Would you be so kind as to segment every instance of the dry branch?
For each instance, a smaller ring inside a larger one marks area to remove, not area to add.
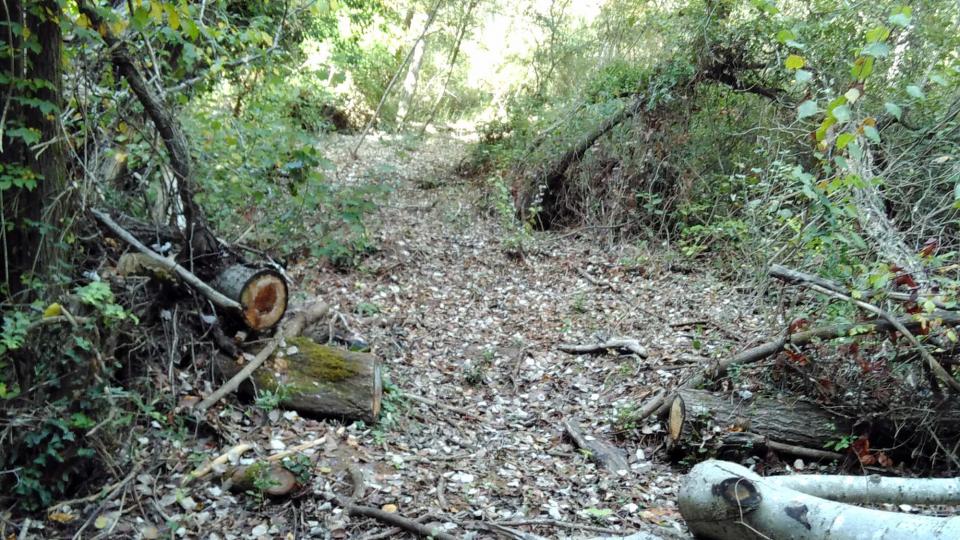
[[[181,483],[181,487],[185,487],[193,481],[207,475],[217,466],[226,464],[229,461],[234,461],[247,451],[253,448],[252,444],[245,443],[241,443],[232,447],[228,450],[208,463],[196,469],[187,475]]]
[[[611,338],[599,343],[575,345],[576,344],[564,344],[557,346],[560,351],[570,354],[585,354],[604,353],[610,350],[626,351],[637,355],[643,358],[647,358],[648,354],[646,350],[637,340],[628,338],[616,337]]]
[[[695,374],[676,390],[668,394],[653,397],[641,407],[641,411],[653,411],[649,414],[662,415],[666,413],[670,405],[680,389],[696,388],[723,375],[733,366],[758,362],[779,352],[788,344],[798,347],[804,346],[818,340],[828,340],[846,337],[884,332],[897,329],[891,320],[880,318],[862,322],[838,324],[782,336],[772,341],[753,347],[721,361]],[[915,330],[934,320],[939,320],[948,325],[960,325],[960,312],[938,310],[925,315],[925,321],[912,316],[893,319],[905,328]],[[637,414],[636,421],[642,420],[647,417]]]
[[[960,392],[960,384],[932,355],[904,324],[896,319],[893,315],[877,306],[854,298],[844,293],[819,283],[808,281],[801,281],[803,285],[813,290],[835,298],[850,302],[857,306],[878,316],[889,323],[896,330],[907,339],[918,352],[938,379],[956,392]]]
[[[99,221],[108,228],[118,237],[126,242],[146,256],[157,265],[174,273],[185,282],[211,301],[219,308],[236,312],[241,310],[240,303],[228,297],[209,286],[188,270],[181,265],[170,259],[163,257],[147,247],[113,220],[108,214],[96,209],[89,210],[95,217]]]

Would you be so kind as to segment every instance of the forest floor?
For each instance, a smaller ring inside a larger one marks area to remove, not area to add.
[[[769,335],[767,321],[756,310],[755,291],[738,292],[702,266],[691,272],[679,257],[632,244],[608,241],[596,231],[534,233],[522,239],[525,254],[517,256],[496,206],[474,180],[461,178],[454,172],[468,145],[452,135],[440,135],[413,144],[401,138],[368,138],[356,161],[348,157],[356,136],[334,136],[323,152],[335,163],[337,183],[378,182],[392,190],[373,221],[378,250],[350,272],[302,265],[289,269],[301,300],[317,297],[332,305],[383,361],[387,378],[382,422],[374,426],[305,419],[291,412],[258,413],[227,407],[220,416],[239,440],[252,441],[261,455],[322,437],[314,482],[300,496],[281,502],[264,502],[199,481],[189,494],[175,489],[178,480],[137,476],[137,489],[153,495],[156,522],[141,519],[109,526],[115,534],[148,538],[172,523],[181,536],[212,538],[385,538],[404,534],[373,519],[350,517],[322,494],[352,492],[345,462],[356,463],[364,475],[365,491],[358,503],[384,509],[447,531],[456,537],[494,538],[489,522],[505,530],[557,539],[620,536],[640,531],[684,534],[675,499],[682,470],[666,461],[661,445],[663,427],[654,421],[633,425],[630,411],[659,388],[671,387],[695,366]],[[563,437],[563,421],[578,421],[587,434],[614,442],[629,458],[630,470],[610,474]],[[647,359],[632,355],[575,356],[558,351],[558,344],[592,343],[606,335],[637,338],[650,353]],[[181,448],[181,456],[202,451],[207,458],[226,449],[202,445]]]

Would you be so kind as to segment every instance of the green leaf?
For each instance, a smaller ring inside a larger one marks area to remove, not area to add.
[[[845,132],[839,135],[836,140],[835,145],[837,149],[842,150],[851,142],[855,140],[856,136],[853,134]]]
[[[883,58],[889,55],[890,51],[890,47],[888,44],[880,42],[875,42],[868,45],[862,49],[861,54],[877,58]]]
[[[780,43],[785,44],[789,41],[795,40],[797,36],[793,32],[789,30],[781,30],[776,34],[776,38]]]
[[[804,59],[801,56],[790,54],[785,61],[785,67],[790,70],[795,70],[804,67],[805,63]]]
[[[856,102],[859,98],[861,94],[860,90],[857,88],[851,88],[843,95],[851,104]]]
[[[851,112],[849,106],[844,104],[837,106],[832,109],[831,114],[837,121],[839,123],[844,123],[849,121]]]
[[[899,120],[902,114],[902,110],[900,106],[895,103],[891,102],[885,102],[885,108],[887,112]]]
[[[874,67],[874,58],[870,56],[860,56],[855,62],[851,70],[851,75],[859,81],[863,81],[873,73]]]
[[[866,36],[866,41],[869,43],[881,42],[886,40],[890,34],[890,29],[884,26],[880,26],[867,31]]]
[[[811,80],[812,76],[812,72],[802,69],[800,69],[795,72],[795,80],[798,84],[802,84],[807,82]]]
[[[863,156],[863,152],[859,145],[856,141],[853,141],[848,144],[848,152],[851,158],[857,161],[861,160]]]
[[[880,143],[881,139],[878,131],[875,126],[867,125],[863,126],[864,133],[868,139],[875,143]]]
[[[798,120],[806,118],[815,115],[820,111],[815,100],[807,100],[800,104],[797,109],[797,116]]]
[[[906,87],[906,92],[911,96],[917,99],[921,100],[925,99],[925,95],[919,86],[915,85],[910,85]]]
[[[888,22],[894,26],[905,27],[909,25],[911,21],[912,8],[908,6],[899,6],[892,10],[891,14],[888,18]]]

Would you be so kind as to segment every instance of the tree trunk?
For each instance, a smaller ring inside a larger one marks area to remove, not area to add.
[[[413,50],[410,64],[403,82],[401,97],[398,106],[397,118],[398,126],[402,127],[409,119],[408,117],[412,109],[418,86],[419,80],[419,74],[424,58],[424,54],[428,38],[424,37],[416,42]],[[424,24],[427,25],[426,17],[421,17],[425,20]]]
[[[467,7],[466,11],[457,33],[457,37],[448,64],[447,72],[438,95],[419,131],[419,135],[422,137],[428,127],[433,121],[445,96],[448,85],[455,70],[457,58],[458,58],[463,39],[470,24],[472,12],[480,0],[471,0]]]
[[[791,539],[795,540],[844,539],[868,538],[877,540],[960,539],[960,517],[945,518],[879,511],[821,499],[781,486],[776,478],[762,478],[751,471],[733,463],[711,460],[696,465],[685,477],[678,495],[679,509],[690,531],[699,538],[727,540]]]
[[[268,268],[254,268],[238,264],[225,268],[212,283],[213,287],[240,304],[244,323],[252,330],[261,331],[273,327],[283,316],[286,311],[288,295],[288,289],[284,277],[278,271]]]
[[[308,338],[294,337],[286,339],[287,347],[281,354],[274,354],[265,364],[255,371],[250,379],[240,385],[239,391],[248,396],[254,395],[254,390],[277,392],[281,395],[280,405],[292,409],[311,417],[337,418],[346,421],[361,420],[368,423],[375,423],[379,414],[382,391],[381,370],[379,360],[371,354],[345,351],[317,344]],[[244,367],[232,359],[221,356],[217,358],[217,369],[223,378],[230,378]]]
[[[14,187],[0,188],[4,224],[0,229],[3,254],[2,272],[7,291],[12,294],[22,290],[21,278],[30,274],[45,275],[60,256],[56,246],[72,227],[66,220],[71,200],[66,190],[67,183],[66,160],[61,136],[60,115],[62,93],[60,7],[55,0],[39,0],[24,5],[18,0],[4,2],[3,25],[4,54],[0,55],[0,71],[8,81],[3,87],[5,117],[0,122],[4,130],[0,157],[5,168],[0,174],[0,184],[12,183]],[[22,128],[39,134],[39,141],[30,144],[22,138],[9,136],[11,132]],[[35,36],[40,49],[22,48],[22,31],[28,31]],[[44,105],[28,105],[12,100],[13,96],[38,100]],[[18,180],[36,181],[36,187],[17,186]]]
[[[740,400],[720,396],[704,390],[682,389],[671,405],[669,423],[669,437],[676,450],[688,451],[706,446],[720,450],[724,445],[723,434],[739,432],[751,432],[780,443],[813,449],[823,449],[828,442],[836,441],[852,433],[850,424],[841,417],[834,415],[811,403],[800,401],[786,402],[757,396],[749,400]]]

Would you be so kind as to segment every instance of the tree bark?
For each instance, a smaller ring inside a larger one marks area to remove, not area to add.
[[[398,106],[397,118],[398,126],[402,127],[408,120],[418,88],[420,70],[424,59],[427,40],[425,36],[418,40],[413,48],[411,60],[402,86],[402,91]],[[424,25],[428,24],[428,19],[424,18]]]
[[[266,390],[280,393],[280,405],[311,417],[335,418],[347,421],[360,420],[373,424],[378,418],[382,393],[381,367],[378,359],[370,354],[345,351],[317,344],[306,337],[293,337],[286,340],[287,346],[271,356],[269,360],[252,374],[251,378],[239,387],[240,392],[248,396],[254,395],[256,390]],[[230,378],[244,367],[232,359],[220,356],[217,360],[216,367],[222,377]]]
[[[879,511],[826,500],[784,487],[777,482],[777,478],[764,478],[734,463],[710,460],[696,465],[685,477],[678,495],[679,509],[690,531],[698,537],[722,540],[754,540],[776,538],[803,540],[871,538],[877,540],[960,539],[960,517],[944,518]]]
[[[2,13],[5,52],[0,58],[0,71],[9,81],[1,87],[3,94],[1,126],[4,131],[0,155],[7,171],[0,171],[0,176],[22,174],[17,170],[28,171],[36,181],[35,189],[16,187],[0,188],[4,224],[0,228],[3,255],[2,276],[10,294],[23,290],[22,277],[29,274],[45,275],[60,256],[56,246],[72,227],[67,217],[72,202],[67,187],[66,159],[61,134],[60,115],[62,96],[60,6],[55,0],[39,0],[25,4],[18,0],[7,0]],[[13,128],[23,128],[39,133],[39,142],[30,149],[23,139],[8,136]],[[21,32],[26,31],[35,36],[40,50],[28,46],[24,51]],[[19,100],[31,98],[50,106],[51,111]],[[26,80],[32,84],[21,86]]]
[[[814,449],[822,449],[830,442],[851,434],[852,426],[843,418],[832,414],[811,403],[797,400],[788,402],[757,396],[749,400],[741,400],[720,396],[705,390],[683,389],[673,401],[670,409],[669,428],[670,439],[676,449],[686,451],[706,446],[718,449],[724,447],[723,434],[735,432],[749,431],[781,443]]]

